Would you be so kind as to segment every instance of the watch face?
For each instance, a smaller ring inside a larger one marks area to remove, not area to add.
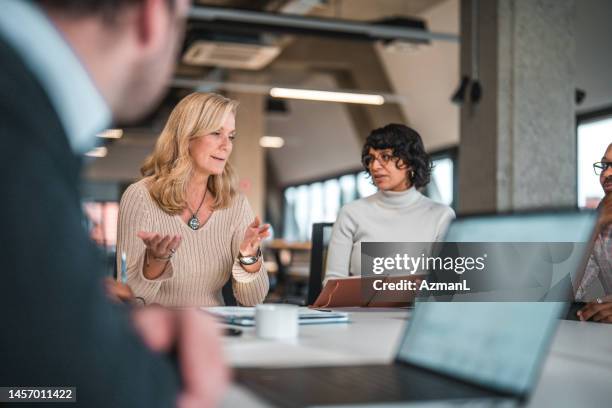
[[[247,265],[249,265],[253,264],[257,262],[257,257],[249,256],[251,257],[242,257],[239,259],[240,263]]]
[[[241,264],[246,265],[251,265],[256,263],[261,255],[261,250],[259,249],[256,256],[243,256],[245,257],[239,256],[238,260]]]

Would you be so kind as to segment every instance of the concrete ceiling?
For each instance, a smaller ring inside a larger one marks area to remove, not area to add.
[[[287,143],[285,148],[270,153],[271,165],[277,171],[279,184],[287,184],[358,168],[361,142],[370,129],[388,122],[405,122],[399,106],[391,104],[373,108],[329,103],[290,101],[290,114],[284,116],[270,115],[267,122],[270,134],[286,137]],[[352,89],[393,93],[385,72],[371,43],[312,37],[294,37],[278,59],[265,70],[251,73],[255,80],[270,84],[322,89]],[[135,129],[126,129],[126,137],[110,145],[107,157],[92,162],[85,174],[89,180],[129,180],[139,177],[138,168],[150,150],[170,110],[186,92],[173,91],[159,110]],[[340,11],[340,17],[351,19],[365,19],[370,12],[373,19],[389,16],[405,15],[414,10],[422,10],[426,2],[420,0],[386,1],[380,2],[379,7],[371,7],[371,2],[355,1],[355,7],[350,6],[351,1],[323,2],[312,10],[316,14],[329,16],[331,10]],[[268,10],[287,5],[288,1],[205,0],[199,4]],[[213,77],[221,79],[231,77],[231,71],[179,65],[176,76],[201,79]],[[358,8],[365,13],[357,13]]]
[[[370,0],[331,0],[325,5],[316,6],[309,15],[324,17],[329,17],[353,20],[377,20],[385,17],[394,16],[414,16],[419,15],[446,0],[378,0],[374,1]]]
[[[354,20],[374,20],[394,15],[411,16],[417,15],[446,0],[320,0],[316,1],[310,0],[196,0],[194,3],[203,5],[266,11],[279,11],[299,3],[304,4],[302,8],[290,7],[294,10],[311,8],[307,15]]]
[[[310,41],[311,46],[305,47],[306,42],[294,41],[298,49],[287,48],[268,73],[260,73],[270,81],[293,82],[304,87],[309,86],[334,89],[350,83],[357,89],[375,90],[384,88],[407,97],[408,103],[401,107],[401,113],[409,124],[416,126],[423,135],[428,148],[439,148],[458,142],[458,124],[454,106],[450,106],[448,100],[458,79],[458,45],[449,44],[425,46],[419,51],[404,55],[388,53],[380,48],[376,49],[384,70],[373,69],[359,80],[349,73],[347,83],[337,73],[347,66],[334,61],[326,68],[313,63],[315,58],[308,48],[317,49],[316,41]],[[290,101],[288,115],[269,114],[266,120],[268,134],[286,137],[287,146],[277,151],[271,151],[269,157],[282,185],[324,177],[331,174],[358,168],[361,140],[370,129],[388,117],[373,109],[360,109],[338,104]],[[587,97],[580,111],[612,104],[612,83],[609,79],[610,55],[606,41],[611,36],[612,2],[605,0],[577,1],[577,86],[586,90]],[[384,17],[400,15],[414,15],[424,18],[432,31],[457,32],[458,0],[328,0],[310,10],[311,15],[359,20],[374,20]],[[91,163],[86,175],[89,179],[125,181],[138,177],[138,169],[144,158],[150,151],[169,110],[175,105],[179,97],[190,91],[185,90],[172,92],[160,110],[135,131],[127,129],[125,138],[109,145],[109,156]],[[286,0],[204,0],[202,4],[251,8],[262,10],[278,10],[290,2]],[[203,78],[211,72],[210,68],[190,68],[181,66],[180,75]],[[350,62],[348,66],[359,64],[358,59]],[[377,76],[381,76],[384,82],[376,82]],[[351,47],[346,47],[343,53],[349,53]],[[363,58],[364,66],[371,57]],[[336,75],[329,74],[336,69]]]

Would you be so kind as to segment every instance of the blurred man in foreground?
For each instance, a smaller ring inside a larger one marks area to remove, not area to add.
[[[588,262],[583,280],[578,290],[577,298],[583,298],[587,289],[597,278],[601,282],[606,296],[592,301],[579,311],[578,315],[581,320],[589,320],[608,323],[612,323],[612,142],[608,147],[600,162],[594,164],[595,171],[599,176],[605,195],[599,206],[599,217],[597,226],[596,237],[592,254]]]
[[[177,312],[148,307],[130,315],[123,307],[108,301],[103,291],[101,264],[96,251],[85,230],[78,189],[82,155],[95,145],[95,134],[114,123],[127,123],[144,115],[160,98],[171,73],[189,4],[187,0],[3,0],[0,19],[0,150],[3,154],[0,185],[4,198],[0,204],[0,257],[2,261],[0,291],[1,344],[0,349],[0,386],[76,386],[77,404],[90,407],[210,406],[216,403],[227,382],[227,372],[221,360],[219,342],[213,324],[195,311]]]

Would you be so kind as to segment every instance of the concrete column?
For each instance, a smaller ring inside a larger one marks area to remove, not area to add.
[[[238,136],[235,142],[230,160],[231,164],[238,174],[239,178],[239,190],[246,195],[255,214],[260,216],[262,220],[265,214],[264,204],[265,196],[265,160],[264,149],[259,146],[259,139],[264,135],[265,127],[265,100],[263,95],[240,93],[230,93],[228,97],[238,100],[240,104],[236,120],[236,128]],[[237,76],[233,81],[241,81]]]
[[[480,79],[484,95],[478,104],[464,103],[461,110],[461,132],[459,156],[459,211],[464,213],[487,211],[575,206],[576,202],[576,152],[574,95],[575,83],[575,0],[481,0],[476,2],[478,10],[478,58]],[[461,75],[471,75],[471,40],[472,0],[461,0]]]

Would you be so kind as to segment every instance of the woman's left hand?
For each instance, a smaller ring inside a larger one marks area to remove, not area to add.
[[[239,251],[242,256],[255,256],[257,253],[260,246],[261,240],[262,240],[270,236],[269,227],[270,229],[270,224],[262,224],[258,216],[256,216],[253,222],[246,229],[243,241],[240,245]]]
[[[612,323],[612,299],[608,296],[601,298],[597,298],[597,300],[589,303],[587,305],[577,312],[578,316],[581,321],[588,321],[588,320],[605,323]]]

